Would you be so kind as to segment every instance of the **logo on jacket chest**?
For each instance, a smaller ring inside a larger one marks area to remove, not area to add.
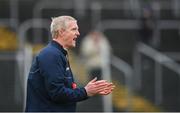
[[[66,67],[66,71],[69,71],[71,69],[68,67]]]

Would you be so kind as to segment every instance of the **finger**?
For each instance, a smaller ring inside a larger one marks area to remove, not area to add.
[[[112,92],[113,90],[113,88],[109,89],[97,90],[100,92]]]
[[[97,87],[99,90],[99,88],[108,89],[115,88],[115,86],[111,84],[103,83],[101,84],[99,84],[94,87]]]
[[[111,91],[112,92],[114,90],[114,88],[112,88],[108,90],[107,91]],[[105,91],[106,91],[106,90]]]
[[[103,95],[107,95],[107,93],[105,92],[101,92],[98,94]]]
[[[115,85],[111,84],[109,84],[108,83],[107,88],[115,88]]]
[[[110,90],[105,90],[99,93],[109,94],[114,90],[112,89],[108,89]]]
[[[113,83],[108,83],[108,85],[112,85],[115,86]]]
[[[90,81],[92,83],[96,81],[97,79],[97,77],[96,77]]]
[[[107,83],[107,81],[105,80],[99,80],[95,82],[96,85],[104,83],[108,84]]]
[[[114,89],[115,88],[111,88],[107,89],[104,89],[104,91],[113,91]]]
[[[107,95],[111,93],[111,91],[104,91],[99,93],[101,95]]]
[[[108,86],[104,89],[114,89],[116,87],[113,85],[112,86]]]
[[[104,88],[104,91],[111,90],[115,89],[112,87],[109,88]]]
[[[107,87],[108,84],[106,83],[104,83],[96,85],[93,83],[94,85],[94,90],[97,92],[101,92],[102,91],[114,89],[114,86],[112,85],[110,85]]]
[[[109,84],[103,83],[105,84],[101,84],[94,86],[95,90],[100,91],[107,90],[114,89],[114,85],[112,85],[106,86]]]
[[[110,87],[115,86],[111,83],[107,83],[107,87]]]
[[[101,92],[111,90],[111,89],[100,88],[95,90],[97,91],[95,92]]]
[[[100,89],[102,88],[95,90],[98,92],[107,92],[111,91],[112,92],[114,88],[115,87],[106,87],[104,88]]]
[[[102,83],[100,84],[93,84],[96,86],[93,86],[97,89],[109,88],[113,86],[108,86],[108,84],[106,83]]]
[[[102,84],[106,84],[108,86],[106,87],[111,87],[111,86],[115,87],[116,86],[112,83],[110,83],[105,80],[102,80],[94,82],[96,85]]]

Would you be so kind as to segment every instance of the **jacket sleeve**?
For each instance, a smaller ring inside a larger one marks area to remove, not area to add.
[[[44,81],[46,90],[47,90],[48,94],[52,100],[58,103],[61,102],[65,103],[68,102],[76,102],[84,100],[88,98],[85,88],[80,88],[72,89],[65,86],[65,68],[67,67],[64,67],[65,65],[63,61],[63,58],[58,55],[54,54],[43,54],[39,56],[39,64],[41,73],[44,77]]]

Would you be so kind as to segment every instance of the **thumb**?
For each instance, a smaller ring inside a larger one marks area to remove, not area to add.
[[[90,81],[92,83],[96,81],[97,79],[97,77],[96,77]]]

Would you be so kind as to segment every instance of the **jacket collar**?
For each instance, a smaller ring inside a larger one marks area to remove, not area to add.
[[[63,45],[61,45],[57,42],[53,40],[49,43],[52,45],[61,51],[62,51],[62,53],[66,56],[67,55],[67,51],[61,46]]]

